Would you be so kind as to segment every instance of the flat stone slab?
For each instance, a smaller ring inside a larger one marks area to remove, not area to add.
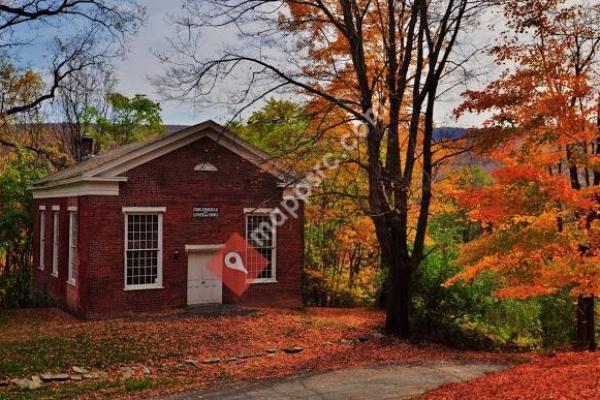
[[[74,366],[72,367],[72,371],[78,374],[84,374],[89,372],[88,370],[82,367]]]
[[[30,379],[14,379],[13,382],[16,386],[22,389],[34,390],[42,387],[42,381],[39,376],[34,376]]]
[[[213,400],[245,400],[249,399],[290,400],[300,399],[307,400],[332,400],[353,399],[385,400],[409,399],[434,389],[444,384],[471,380],[509,367],[511,365],[474,362],[446,361],[442,362],[424,362],[391,366],[355,368],[334,371],[318,374],[292,377],[282,380],[241,385],[211,392],[199,391],[173,395],[161,398],[167,400],[190,400],[194,399]]]
[[[69,374],[60,373],[58,374],[42,374],[40,378],[44,381],[63,381],[71,379]]]
[[[293,346],[284,349],[284,352],[291,354],[298,353],[303,351],[303,348],[299,346]]]

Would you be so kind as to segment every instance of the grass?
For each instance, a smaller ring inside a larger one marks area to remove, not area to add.
[[[132,338],[128,337],[110,338],[93,338],[91,333],[79,333],[70,337],[50,335],[43,335],[22,341],[0,341],[0,376],[21,375],[32,373],[67,369],[74,365],[85,365],[90,367],[99,368],[112,364],[143,360],[145,356],[144,348]]]
[[[85,322],[77,320],[57,310],[42,310],[22,312],[12,310],[0,312],[0,380],[4,377],[23,376],[43,372],[54,372],[63,371],[76,365],[91,368],[104,368],[112,365],[139,362],[152,358],[167,358],[181,353],[180,344],[172,343],[166,346],[156,346],[160,342],[155,331],[151,329],[144,330],[144,323],[130,323],[126,321],[113,321]]]
[[[92,368],[101,368],[111,365],[143,361],[149,357],[158,355],[164,357],[171,355],[173,351],[149,351],[152,347],[152,342],[139,336],[135,337],[125,332],[118,332],[105,336],[100,335],[95,331],[87,331],[83,329],[75,329],[75,332],[65,335],[53,333],[34,335],[23,340],[0,339],[0,376],[19,376],[33,373],[63,370],[75,365],[82,365]]]
[[[70,399],[89,393],[101,393],[106,396],[122,392],[133,393],[160,387],[170,387],[177,384],[177,380],[164,378],[155,379],[151,378],[134,378],[125,380],[109,380],[92,383],[66,384],[58,386],[47,386],[36,390],[30,391],[15,389],[5,393],[0,393],[0,400],[30,400],[53,399],[63,400]]]
[[[120,384],[117,382],[104,381],[91,384],[66,384],[61,386],[55,387],[50,386],[31,391],[15,389],[5,393],[0,393],[0,400],[25,400],[50,399],[71,399],[86,392],[96,392],[116,387]]]

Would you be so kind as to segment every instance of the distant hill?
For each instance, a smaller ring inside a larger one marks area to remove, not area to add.
[[[434,129],[433,136],[434,141],[438,142],[444,140],[455,140],[461,138],[467,130],[466,128],[454,127],[440,127]]]
[[[178,131],[186,128],[190,126],[188,125],[164,125],[164,126],[166,133],[170,133]]]
[[[449,140],[453,140],[461,138],[464,134],[467,129],[459,127],[440,127],[434,129],[434,141]],[[189,125],[164,125],[166,132],[170,133],[189,127]]]

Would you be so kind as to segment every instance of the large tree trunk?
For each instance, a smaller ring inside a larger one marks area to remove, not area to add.
[[[387,286],[386,317],[385,328],[387,332],[392,333],[404,338],[410,337],[412,333],[410,322],[410,312],[411,302],[410,285],[411,273],[409,260],[399,259],[392,259],[388,265]]]
[[[575,345],[577,348],[595,350],[596,346],[594,328],[595,323],[594,304],[594,297],[586,296],[579,296],[577,305],[576,318],[576,338]],[[578,190],[582,189],[579,179],[579,172],[575,161],[573,157],[572,145],[566,145],[566,159],[569,170],[569,176],[572,189]],[[563,228],[559,226],[559,231]]]
[[[587,349],[593,351],[596,349],[594,311],[594,297],[586,296],[581,296],[578,298],[577,309],[577,333],[576,346],[581,349]]]
[[[401,230],[388,228],[396,222],[389,214],[386,219],[380,218],[374,218],[377,236],[380,244],[382,265],[387,271],[384,287],[384,304],[386,312],[385,330],[389,333],[408,339],[412,333],[410,321],[411,301],[411,278],[413,269],[411,259]]]

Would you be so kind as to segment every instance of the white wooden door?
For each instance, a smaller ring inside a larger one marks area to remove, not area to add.
[[[188,278],[187,301],[188,305],[215,303],[222,303],[222,282],[209,270],[208,265],[209,260],[213,256],[214,252],[190,252],[188,255]]]

